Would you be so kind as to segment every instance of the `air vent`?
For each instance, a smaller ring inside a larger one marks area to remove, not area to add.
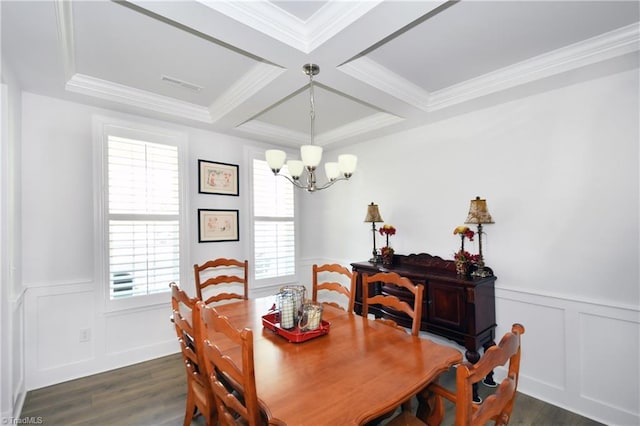
[[[196,92],[200,92],[203,88],[203,87],[195,84],[184,81],[180,79],[164,75],[162,75],[161,80],[168,83],[182,87],[182,88],[190,90]]]

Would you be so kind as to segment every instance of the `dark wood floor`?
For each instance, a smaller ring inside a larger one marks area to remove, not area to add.
[[[186,389],[185,371],[180,353],[154,360],[28,392],[21,417],[41,417],[45,425],[124,425],[128,426],[141,425],[182,425],[185,407]],[[510,425],[561,425],[589,426],[601,424],[591,420],[527,396],[519,394]],[[453,425],[453,406],[448,406],[444,425]],[[448,374],[442,383],[453,382],[454,375]],[[491,391],[481,386],[480,394],[485,395]],[[193,423],[199,425],[204,423],[200,417]]]

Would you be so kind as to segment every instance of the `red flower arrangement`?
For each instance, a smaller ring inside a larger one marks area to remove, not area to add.
[[[461,251],[464,251],[464,241],[466,237],[470,240],[468,241],[473,241],[473,238],[475,234],[469,227],[465,226],[459,226],[454,229],[453,233],[454,235],[459,234],[461,238]]]
[[[389,236],[391,235],[395,235],[396,231],[396,228],[391,225],[386,224],[380,228],[379,231],[380,235],[386,235],[386,246],[389,247]]]
[[[461,250],[454,254],[454,259],[458,262],[463,262],[471,264],[478,262],[480,257],[478,253],[474,255],[466,251],[462,250]]]
[[[456,253],[454,253],[454,261],[455,259],[457,273],[461,275],[466,275],[468,270],[469,265],[475,264],[481,259],[479,254],[474,255],[465,250],[464,249],[464,242],[466,238],[472,241],[475,234],[468,226],[459,226],[454,229],[453,234],[456,235],[460,235],[461,241],[461,249]]]
[[[396,234],[396,228],[391,225],[386,224],[379,229],[379,233],[382,235],[386,235],[386,246],[382,247],[380,251],[382,259],[383,266],[388,267],[392,265],[393,261],[394,250],[389,244],[389,236]]]

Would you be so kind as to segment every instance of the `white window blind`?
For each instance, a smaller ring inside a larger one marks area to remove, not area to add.
[[[169,291],[168,284],[172,281],[179,282],[179,198],[178,150],[176,146],[141,141],[108,135],[108,212],[110,299],[115,299]]]
[[[254,245],[255,279],[262,279],[286,276],[295,274],[295,215],[293,186],[283,178],[275,177],[264,160],[254,159],[253,164],[254,230]]]

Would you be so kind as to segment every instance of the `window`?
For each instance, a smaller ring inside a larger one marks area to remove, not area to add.
[[[274,177],[265,160],[253,159],[253,208],[254,216],[253,220],[254,230],[254,272],[256,280],[261,280],[295,275],[296,254],[295,239],[295,217],[294,188],[289,182],[282,178]]]
[[[181,240],[182,230],[180,147],[177,140],[169,135],[104,124],[100,126],[101,187],[106,189],[99,194],[103,220],[100,242],[104,250],[100,250],[103,280],[108,283],[107,287],[108,301],[116,303],[125,299],[137,299],[137,302],[126,302],[128,306],[143,305],[154,303],[154,294],[166,298],[170,282],[180,282],[181,268]]]

